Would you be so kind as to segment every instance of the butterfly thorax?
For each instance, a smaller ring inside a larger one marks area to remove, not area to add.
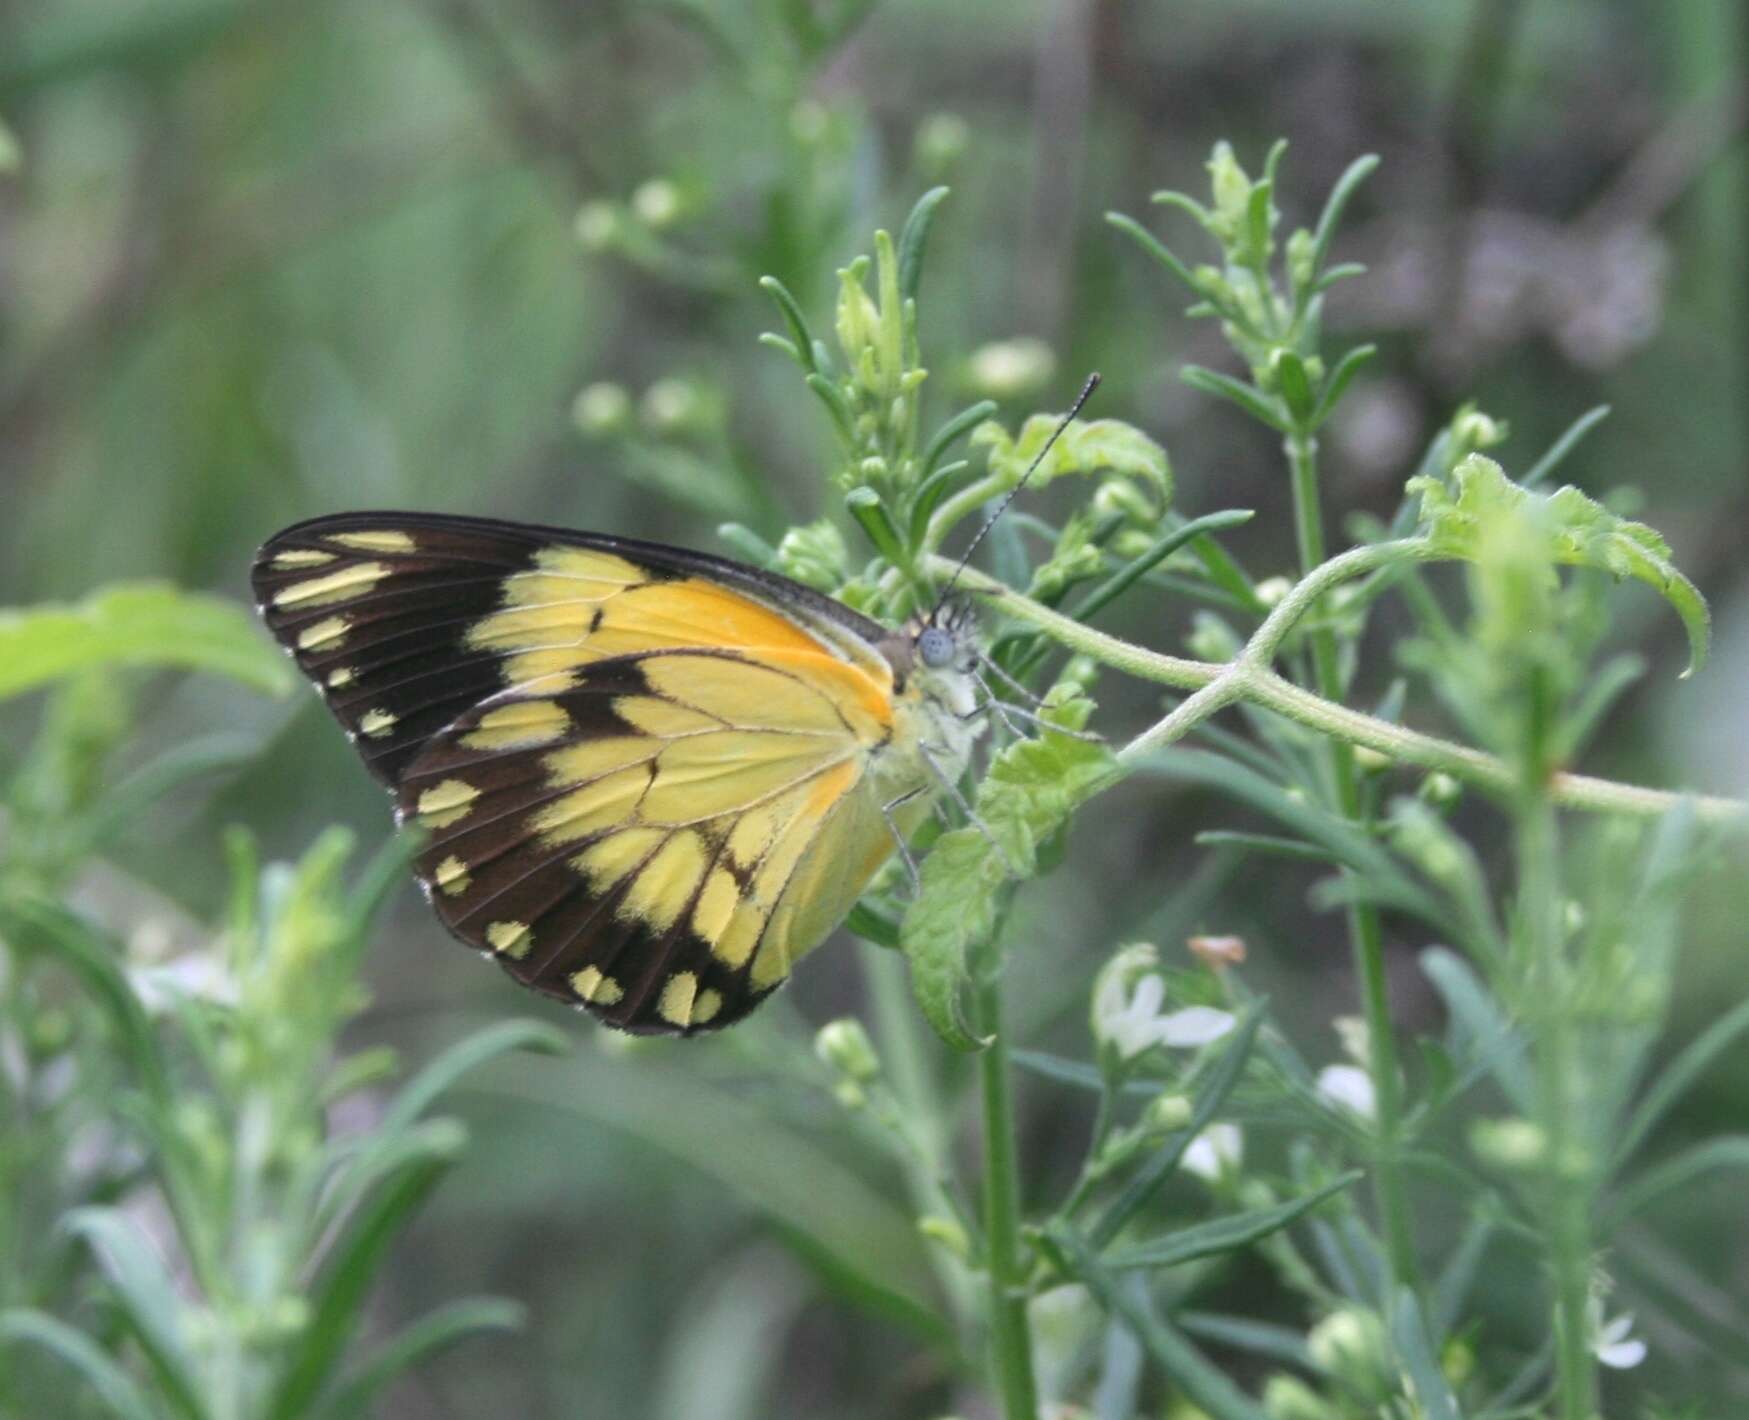
[[[915,618],[878,647],[894,669],[894,713],[891,738],[873,754],[869,772],[882,792],[894,798],[917,789],[932,789],[942,780],[957,781],[964,772],[983,724],[979,716],[976,627],[968,614],[956,608],[933,619]]]

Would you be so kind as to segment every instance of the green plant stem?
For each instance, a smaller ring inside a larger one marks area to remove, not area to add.
[[[966,568],[959,586],[1022,622],[1038,627],[1060,644],[1126,674],[1181,689],[1198,690],[1225,679],[1231,695],[1202,703],[1207,714],[1233,701],[1245,701],[1273,711],[1322,733],[1373,750],[1391,759],[1450,774],[1453,778],[1502,795],[1510,794],[1517,782],[1514,772],[1499,759],[1482,751],[1389,722],[1332,702],[1269,671],[1244,662],[1213,663],[1153,652],[1081,624],[1017,593],[975,569]],[[1702,820],[1712,822],[1749,820],[1749,803],[1721,796],[1680,794],[1559,771],[1548,779],[1549,798],[1559,807],[1658,818],[1686,799]],[[1170,717],[1175,733],[1160,735],[1164,720],[1136,737],[1118,756],[1120,763],[1132,763],[1193,727],[1196,721]],[[926,565],[932,576],[950,576],[959,564],[943,557],[931,557]]]
[[[984,1221],[992,1362],[1005,1420],[1036,1420],[1038,1408],[1024,1289],[1025,1267],[1021,1256],[1019,1178],[1008,1050],[1002,1020],[999,976],[992,969],[980,980],[976,994],[978,1029],[991,1043],[978,1056],[983,1118],[984,1164]]]
[[[1595,1420],[1597,1409],[1596,1365],[1590,1349],[1590,1211],[1584,1141],[1573,1129],[1582,1107],[1576,1032],[1571,1003],[1573,987],[1562,946],[1558,827],[1553,809],[1533,785],[1527,789],[1516,811],[1519,899],[1517,915],[1530,996],[1544,1020],[1536,1033],[1538,1100],[1546,1152],[1543,1186],[1543,1232],[1550,1257],[1554,1288],[1557,1412],[1559,1420]]]
[[[934,1073],[926,1054],[904,957],[899,952],[870,945],[863,953],[879,1051],[893,1094],[908,1117],[920,1154],[903,1150],[902,1162],[912,1203],[919,1213],[951,1216],[956,1212],[948,1192],[948,1155],[944,1112]],[[958,1324],[964,1329],[975,1315],[975,1297],[966,1267],[940,1247],[929,1247],[933,1267]]]
[[[1382,930],[1376,905],[1356,897],[1347,909],[1351,946],[1368,1032],[1368,1067],[1375,1093],[1374,1193],[1394,1285],[1417,1286],[1412,1219],[1398,1159],[1402,1128],[1400,1072],[1385,971]],[[1325,565],[1327,557],[1320,507],[1315,437],[1302,428],[1291,434],[1285,443],[1292,480],[1296,533],[1303,585]],[[1352,746],[1346,739],[1329,740],[1332,778],[1341,815],[1352,822],[1364,822],[1365,816]],[[1317,688],[1324,700],[1341,701],[1344,690],[1335,635],[1328,627],[1315,627],[1310,635]]]

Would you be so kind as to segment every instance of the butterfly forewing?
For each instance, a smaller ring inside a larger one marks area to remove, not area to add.
[[[579,1003],[621,1028],[683,1032],[714,1028],[745,1015],[832,926],[891,848],[863,775],[868,756],[892,734],[892,669],[874,648],[881,628],[799,586],[729,563],[654,545],[485,521],[364,513],[302,524],[271,540],[256,563],[255,588],[269,626],[316,684],[376,775],[395,790],[400,817],[429,835],[416,866],[442,920],[459,938],[495,956],[524,985]]]

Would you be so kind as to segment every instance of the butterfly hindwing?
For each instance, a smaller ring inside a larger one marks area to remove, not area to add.
[[[538,682],[490,700],[450,725],[409,767],[399,791],[399,814],[429,835],[415,867],[450,931],[498,958],[517,980],[582,1005],[623,1029],[691,1032],[737,1020],[787,976],[791,963],[836,921],[799,923],[787,903],[792,884],[812,877],[804,868],[827,825],[855,817],[865,740],[841,712],[833,688],[740,651],[668,651],[600,660],[543,689]],[[880,853],[861,845],[871,872],[890,848],[878,816]]]
[[[886,630],[799,584],[707,555],[630,540],[490,520],[401,513],[358,513],[315,519],[280,532],[258,554],[253,583],[266,623],[317,687],[375,775],[396,794],[400,817],[429,835],[416,865],[440,917],[457,937],[495,956],[524,985],[578,1003],[621,1028],[690,1033],[735,1021],[786,978],[792,962],[830,931],[892,846],[863,769],[892,733],[894,670],[878,648]]]

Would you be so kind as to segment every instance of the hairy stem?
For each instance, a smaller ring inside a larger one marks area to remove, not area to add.
[[[1061,645],[1134,677],[1193,691],[1227,678],[1236,692],[1230,699],[1251,702],[1353,745],[1371,748],[1394,760],[1450,774],[1455,779],[1498,793],[1509,793],[1518,781],[1501,760],[1474,748],[1403,727],[1332,702],[1269,671],[1241,663],[1221,664],[1156,653],[1080,624],[1025,597],[975,569],[967,568],[960,577],[961,589],[981,597],[1015,619],[1039,628]],[[1749,818],[1749,803],[1721,796],[1686,795],[1559,771],[1547,782],[1551,801],[1559,807],[1644,817],[1659,817],[1687,798],[1701,819],[1714,822]],[[1170,741],[1151,732],[1119,756],[1127,760]],[[927,563],[931,575],[950,575],[958,564],[936,556]],[[1193,728],[1197,720],[1180,720],[1175,728],[1178,734]],[[1199,719],[1231,702],[1205,704]]]
[[[980,982],[976,996],[978,1028],[991,1042],[978,1056],[983,1118],[984,1166],[984,1225],[989,1295],[990,1339],[994,1377],[1006,1420],[1037,1420],[1038,1406],[1026,1309],[1025,1266],[1021,1253],[1019,1183],[1014,1111],[1006,1035],[1003,1027],[999,975],[990,970]]]

